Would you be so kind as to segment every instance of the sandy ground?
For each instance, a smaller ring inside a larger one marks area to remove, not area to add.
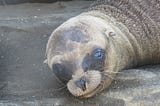
[[[54,74],[50,70],[47,65],[43,64],[45,57],[45,49],[47,41],[52,31],[58,26],[65,21],[71,17],[75,16],[85,10],[93,2],[87,1],[76,1],[72,2],[59,2],[51,4],[25,4],[5,6],[0,6],[0,105],[7,105],[20,106],[24,105],[31,106],[41,106],[48,105],[46,106],[61,105],[98,105],[122,106],[127,105],[136,105],[140,104],[145,105],[160,105],[160,66],[145,67],[139,69],[127,70],[122,73],[118,74],[115,80],[110,87],[103,92],[90,99],[85,100],[81,100],[72,96],[65,87],[64,85],[63,85],[55,79]]]

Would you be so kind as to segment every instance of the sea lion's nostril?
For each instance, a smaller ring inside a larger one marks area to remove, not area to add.
[[[82,77],[75,82],[76,86],[80,88],[84,91],[86,90],[86,78],[84,76]]]

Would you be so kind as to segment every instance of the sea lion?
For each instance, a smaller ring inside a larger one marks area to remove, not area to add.
[[[109,86],[114,78],[117,72],[126,69],[144,65],[155,64],[159,64],[160,62],[160,1],[156,0],[116,0],[99,0],[94,4],[92,5],[88,11],[70,19],[62,24],[58,28],[54,30],[48,41],[47,46],[46,52],[47,58],[47,62],[49,66],[53,71],[60,81],[66,84],[68,89],[74,96],[82,98],[86,98],[91,97],[97,93],[103,90]]]

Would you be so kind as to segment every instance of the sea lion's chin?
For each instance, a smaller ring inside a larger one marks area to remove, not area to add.
[[[68,89],[70,92],[72,94],[77,97],[82,98],[87,98],[91,97],[101,90],[101,86],[103,86],[102,81],[103,83],[102,79],[102,75],[101,72],[92,70],[90,71],[88,71],[84,73],[80,76],[73,76],[73,77],[67,84]]]

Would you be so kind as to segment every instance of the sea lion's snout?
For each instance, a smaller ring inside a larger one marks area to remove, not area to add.
[[[91,70],[86,72],[85,72],[80,75],[77,75],[73,76],[73,78],[67,83],[67,87],[70,92],[71,93],[75,96],[82,98],[85,98],[90,97],[97,93],[100,90],[99,85],[103,84],[101,83],[102,77],[101,72],[100,72],[96,70]]]
[[[76,82],[75,80],[75,85],[84,91],[86,90],[86,85],[87,81],[86,77],[82,76],[84,77],[79,78]]]

